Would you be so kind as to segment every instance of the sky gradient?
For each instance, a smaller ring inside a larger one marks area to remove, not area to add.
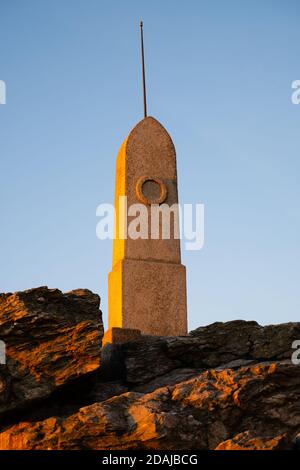
[[[191,329],[209,323],[241,318],[255,320],[262,324],[299,320],[300,229],[299,146],[300,105],[291,104],[292,81],[300,78],[300,69],[297,48],[300,42],[300,4],[297,0],[199,1],[158,1],[54,0],[42,1],[0,0],[0,79],[7,83],[7,105],[0,105],[0,200],[1,220],[0,243],[0,292],[10,292],[45,285],[67,291],[81,286],[99,293],[106,326],[107,310],[107,274],[111,267],[112,242],[96,239],[96,209],[99,203],[113,203],[115,162],[119,147],[130,130],[143,116],[141,85],[139,37],[139,22],[142,17],[144,24],[148,105],[148,112],[164,125],[173,139],[177,152],[180,203],[205,203],[205,246],[198,252],[182,250],[182,259],[187,268],[189,325]]]

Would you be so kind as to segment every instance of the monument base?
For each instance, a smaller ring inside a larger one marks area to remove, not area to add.
[[[104,334],[102,342],[103,349],[105,345],[110,344],[121,344],[139,340],[141,337],[141,331],[137,329],[122,328],[116,327],[112,327],[114,328],[109,328]]]
[[[187,336],[186,277],[185,266],[180,264],[149,260],[142,260],[125,258],[117,263],[109,274],[109,328],[117,327],[127,329],[137,328],[145,335],[170,336]]]

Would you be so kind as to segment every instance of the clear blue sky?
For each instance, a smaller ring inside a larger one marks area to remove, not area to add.
[[[0,196],[1,220],[0,243],[0,292],[13,291],[44,285],[65,291],[84,286],[100,294],[105,321],[107,314],[107,275],[111,265],[111,242],[96,239],[96,207],[103,202],[113,202],[115,159],[120,145],[129,131],[142,116],[139,52],[139,19],[143,17],[145,28],[149,113],[162,122],[170,133],[177,149],[180,199],[182,203],[205,203],[205,246],[201,252],[182,252],[188,275],[188,300],[190,328],[214,322],[240,318],[254,319],[263,324],[299,320],[300,229],[299,146],[300,107],[291,103],[291,82],[300,78],[299,46],[300,42],[300,4],[299,0],[185,1],[43,0],[0,0],[0,79],[7,83],[7,104],[0,107]]]

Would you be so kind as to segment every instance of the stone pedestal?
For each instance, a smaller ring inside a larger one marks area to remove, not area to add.
[[[108,344],[121,344],[130,342],[137,341],[142,338],[141,337],[141,331],[137,329],[124,328],[120,327],[112,327],[107,330],[104,335],[102,341],[102,348]]]
[[[122,328],[137,328],[147,335],[172,336],[185,335],[187,331],[185,267],[180,264],[140,260],[124,259],[115,265],[109,275],[109,328],[116,326]]]

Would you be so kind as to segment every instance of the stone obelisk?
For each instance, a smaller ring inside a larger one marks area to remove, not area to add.
[[[127,209],[133,204],[143,204],[146,208],[149,216],[149,227],[151,221],[151,204],[171,206],[178,203],[176,160],[175,149],[169,134],[158,121],[151,117],[146,117],[131,131],[121,147],[117,158],[116,171],[115,206],[116,214],[115,226],[117,231],[113,244],[113,258],[112,269],[109,275],[109,329],[116,327],[130,329],[139,329],[143,334],[171,336],[187,334],[186,279],[185,267],[181,264],[180,239],[175,238],[175,224],[171,222],[170,239],[163,239],[161,229],[158,240],[151,238],[150,226],[147,239],[124,237],[132,218],[124,216],[124,207],[119,207],[120,197],[127,196]],[[123,238],[118,237],[123,231]],[[160,218],[160,230],[162,223],[162,218]]]
[[[141,39],[144,104],[144,118],[131,131],[120,148],[116,163],[115,204],[115,235],[113,245],[113,257],[112,268],[108,280],[109,301],[108,330],[105,336],[105,342],[121,342],[129,340],[134,337],[137,331],[147,335],[171,336],[187,334],[186,276],[185,267],[181,264],[180,241],[177,230],[178,214],[178,201],[176,155],[173,143],[165,128],[155,119],[147,116],[144,58],[143,31],[141,22]],[[149,224],[146,236],[130,237],[129,226],[134,217],[126,216],[133,204],[142,204],[144,217],[146,213]],[[174,209],[173,214],[170,210],[170,232],[166,235],[163,230],[163,215],[156,219],[156,231],[153,237],[151,225],[153,221],[152,208],[161,209]],[[123,206],[124,196],[128,207]]]

